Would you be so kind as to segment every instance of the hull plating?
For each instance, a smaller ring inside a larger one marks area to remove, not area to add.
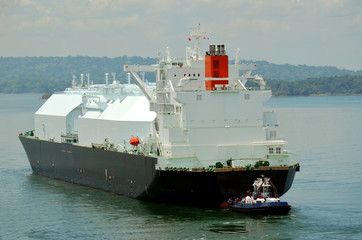
[[[264,170],[217,172],[195,172],[189,171],[185,172],[156,170],[157,159],[150,157],[125,153],[109,151],[63,143],[46,141],[20,136],[20,139],[25,150],[34,173],[52,178],[107,191],[137,199],[185,205],[204,206],[217,206],[232,196],[240,195],[250,189],[254,180],[262,174],[271,178],[278,191],[279,195],[283,195],[291,187],[297,167],[292,167],[287,170]]]

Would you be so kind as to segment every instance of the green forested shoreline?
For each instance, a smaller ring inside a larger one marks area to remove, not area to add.
[[[115,58],[101,57],[93,57],[77,56],[75,57],[0,57],[0,93],[49,93],[63,90],[71,85],[73,72],[77,75],[77,79],[79,82],[79,75],[82,74],[90,73],[92,82],[97,83],[104,82],[104,74],[114,72],[117,74],[117,79],[124,83],[128,80],[125,72],[123,72],[123,65],[128,64],[133,64],[148,65],[157,63],[157,58],[151,58],[132,57],[124,56]],[[355,71],[328,66],[314,66],[282,64],[274,64],[263,61],[253,61],[252,64],[257,64],[257,69],[254,73],[262,75],[267,82],[267,86],[273,90],[273,95],[278,96],[288,96],[311,95],[324,94],[328,95],[345,94],[362,94],[362,71]],[[145,78],[150,81],[155,81],[153,73],[146,73]],[[243,60],[240,62],[251,62]]]
[[[321,95],[351,95],[362,94],[362,75],[355,76],[351,75],[345,75],[343,76],[324,77],[318,78],[311,78],[304,80],[297,81],[275,80],[271,80],[267,81],[267,85],[273,92],[273,96],[298,96]]]

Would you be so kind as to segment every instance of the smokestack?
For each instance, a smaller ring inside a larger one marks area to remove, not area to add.
[[[225,50],[224,45],[221,45],[220,48],[220,56],[225,56]]]
[[[217,45],[216,54],[216,56],[220,56],[220,47],[221,49],[220,45]]]
[[[215,56],[215,45],[209,45],[209,55],[211,56]]]

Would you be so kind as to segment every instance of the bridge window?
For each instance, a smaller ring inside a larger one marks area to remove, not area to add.
[[[276,149],[276,154],[281,154],[281,149],[282,148],[278,147]]]
[[[274,150],[271,146],[269,149],[269,154],[273,154],[274,152]]]
[[[245,100],[250,100],[250,94],[245,94],[244,97]]]
[[[202,95],[197,95],[196,98],[196,100],[201,101],[202,99]]]

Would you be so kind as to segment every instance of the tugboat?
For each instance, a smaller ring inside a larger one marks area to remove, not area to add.
[[[276,187],[272,183],[269,178],[262,176],[256,179],[253,184],[254,190],[252,194],[248,189],[247,193],[239,197],[232,197],[228,199],[228,205],[229,209],[240,212],[245,213],[259,215],[286,215],[290,211],[291,207],[287,202],[281,202],[278,196]]]

